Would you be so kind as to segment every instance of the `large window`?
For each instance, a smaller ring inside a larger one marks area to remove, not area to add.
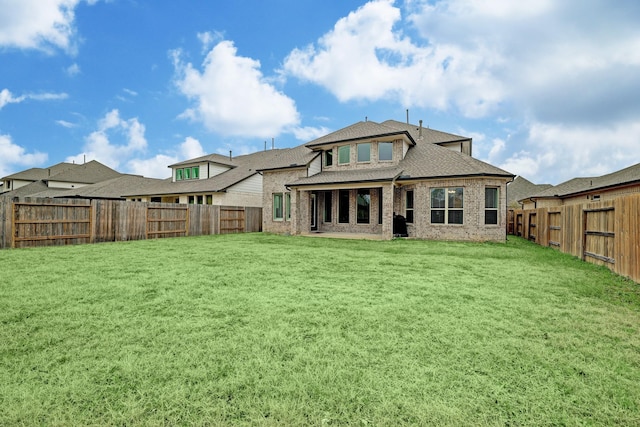
[[[361,189],[357,191],[357,224],[369,224],[370,220],[370,208],[371,200],[370,191],[367,189]]]
[[[283,193],[274,193],[273,196],[273,218],[275,221],[279,221],[283,220]]]
[[[357,161],[360,162],[369,162],[370,160],[370,152],[371,144],[369,143],[360,143],[362,144],[357,144]]]
[[[431,189],[431,223],[436,224],[463,224],[463,199],[464,191],[462,187],[456,187],[454,188],[435,188]]]
[[[341,164],[349,164],[350,162],[350,146],[348,145],[346,146],[342,146],[338,148],[338,163]]]
[[[498,225],[498,188],[485,188],[485,224],[492,225]]]
[[[414,221],[414,191],[412,190],[408,190],[407,192],[406,190],[405,211],[405,218],[407,223],[413,223]]]
[[[184,180],[183,179],[183,169],[177,169],[176,172],[176,181]]]
[[[331,223],[332,221],[332,192],[327,190],[324,194],[324,203],[323,218],[323,222],[327,223]]]
[[[327,166],[332,166],[333,162],[333,150],[331,149],[324,152],[324,161],[325,159],[324,165]]]
[[[393,158],[393,143],[389,142],[382,142],[378,143],[378,157],[379,161],[391,161]]]
[[[350,190],[339,190],[338,211],[338,223],[349,223],[349,208]]]

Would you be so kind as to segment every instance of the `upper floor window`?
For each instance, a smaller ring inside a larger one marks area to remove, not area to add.
[[[370,220],[370,212],[371,198],[369,189],[359,189],[357,192],[357,224],[369,224]]]
[[[435,188],[431,189],[431,223],[436,224],[463,224],[463,202],[464,190],[461,186],[456,188]]]
[[[196,167],[188,167],[184,168],[176,169],[176,181],[186,180],[193,179],[199,179],[199,166],[194,166]]]
[[[324,152],[324,157],[325,163],[324,161],[324,166],[332,166],[333,162],[333,150],[331,149]]]
[[[393,143],[389,142],[382,142],[378,143],[378,157],[379,161],[389,161],[393,160]]]
[[[350,147],[351,146],[347,145],[346,146],[342,146],[338,148],[338,163],[341,164],[346,164],[350,163]]]
[[[360,162],[369,162],[370,160],[370,150],[371,144],[369,143],[360,143],[362,144],[357,144],[357,161]]]
[[[485,188],[485,224],[491,225],[498,225],[498,188]]]

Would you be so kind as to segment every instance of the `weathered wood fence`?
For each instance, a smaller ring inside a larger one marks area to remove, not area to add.
[[[262,219],[262,209],[258,207],[235,207],[204,205],[193,205],[102,200],[34,198],[16,198],[0,197],[0,248],[13,248],[108,242],[171,237],[222,234],[261,231]]]
[[[528,210],[514,210],[509,212],[509,222],[508,229],[511,234],[518,235],[544,246],[548,246],[580,258],[585,261],[600,265],[604,265],[616,273],[640,283],[640,195],[632,195],[607,201]]]

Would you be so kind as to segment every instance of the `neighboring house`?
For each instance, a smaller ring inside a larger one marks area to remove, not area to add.
[[[592,201],[601,201],[610,200],[620,196],[640,193],[640,162],[624,169],[605,175],[597,177],[575,178],[519,200],[524,209],[543,208],[582,203]]]
[[[212,154],[192,159],[171,165],[172,175],[171,179],[160,181],[136,190],[129,190],[122,194],[129,200],[153,202],[209,204],[216,205],[254,207],[262,207],[263,178],[259,169],[288,157],[292,149],[273,149],[235,157]]]
[[[261,168],[263,176],[263,231],[296,234],[306,234],[315,232],[375,235],[388,240],[396,234],[407,234],[412,238],[484,241],[504,241],[506,237],[506,185],[515,177],[508,172],[471,157],[472,142],[469,138],[390,120],[380,123],[367,121],[354,124],[291,150],[284,156]]]
[[[508,207],[511,208],[517,209],[521,208],[519,201],[532,195],[540,193],[553,186],[550,184],[534,184],[521,176],[517,176],[514,180],[507,185],[507,199]]]
[[[52,194],[72,189],[76,189],[114,178],[119,177],[120,173],[96,161],[91,161],[83,164],[60,163],[49,168],[34,168],[4,177],[2,178],[4,191],[0,194],[8,196],[31,196],[44,191],[48,191]]]
[[[127,192],[136,191],[140,191],[145,188],[157,185],[161,180],[151,178],[147,178],[137,175],[121,174],[120,176],[81,187],[66,190],[54,189],[43,189],[43,191],[30,194],[31,197],[66,198],[99,199],[122,200],[127,200],[122,194]]]

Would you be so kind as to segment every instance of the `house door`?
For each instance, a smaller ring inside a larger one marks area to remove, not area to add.
[[[310,221],[311,231],[316,231],[318,230],[317,221],[317,197],[316,193],[312,193],[310,197]]]

